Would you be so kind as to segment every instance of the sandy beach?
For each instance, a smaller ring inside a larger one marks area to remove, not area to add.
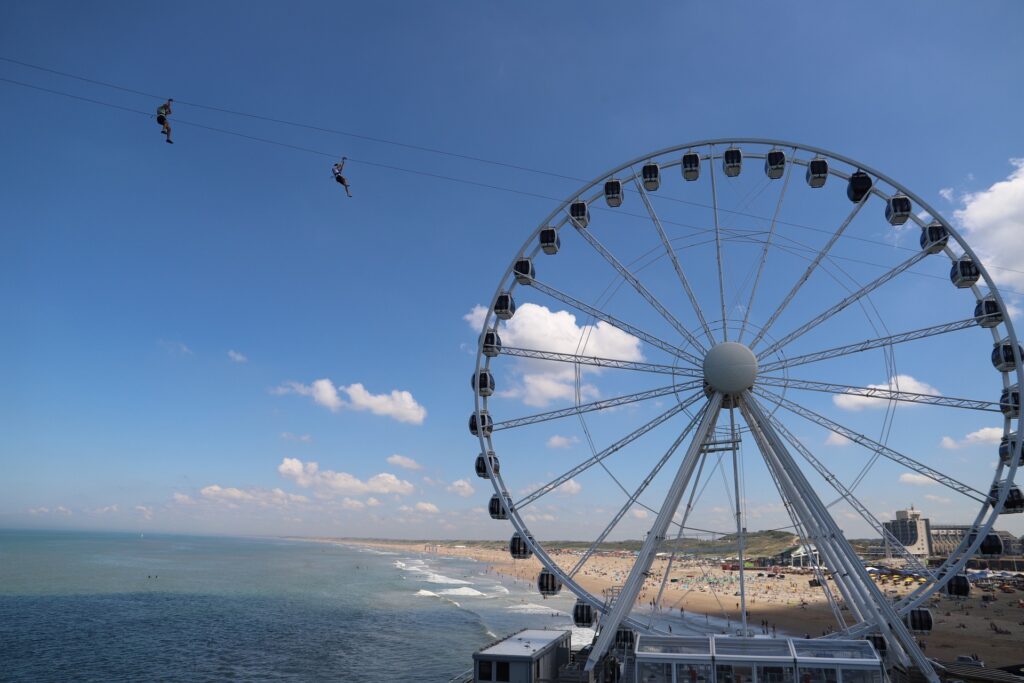
[[[959,654],[978,654],[989,666],[1000,667],[1024,662],[1020,647],[1024,634],[1024,608],[1017,606],[1024,593],[994,594],[992,601],[984,602],[976,589],[970,598],[933,597],[929,603],[935,623],[932,632],[920,638],[927,655],[940,660],[953,660]],[[766,569],[745,570],[749,627],[756,634],[805,636],[820,636],[836,628],[836,621],[821,588],[811,588],[808,582],[815,577],[810,569],[781,568],[785,578],[770,578]],[[692,619],[694,615],[706,615],[724,620],[733,632],[740,627],[738,571],[723,570],[713,562],[677,561],[673,565],[660,605],[662,611],[684,612]],[[445,556],[470,558],[486,565],[488,570],[527,584],[533,584],[542,566],[536,558],[513,560],[505,549],[499,549],[490,544],[458,544],[415,541],[373,541],[346,539],[346,543],[407,552],[427,552]],[[624,554],[606,553],[592,556],[575,578],[587,590],[597,595],[624,582],[632,565],[632,558]],[[668,563],[666,558],[658,558],[637,603],[648,606],[656,598]],[[571,568],[579,558],[579,552],[548,549],[552,559],[565,569]],[[910,591],[910,587],[882,585],[886,593],[902,595]],[[849,612],[843,611],[844,618],[853,620]]]

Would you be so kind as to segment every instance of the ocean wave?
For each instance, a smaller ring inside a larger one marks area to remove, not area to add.
[[[485,596],[485,594],[471,587],[459,587],[461,588],[450,589],[446,589],[439,592],[439,595],[470,597],[480,597]]]
[[[548,614],[564,616],[569,616],[568,613],[549,607],[532,603],[524,603],[526,604],[513,605],[508,607],[507,610],[530,614]]]
[[[442,575],[431,572],[425,576],[423,580],[430,583],[454,585],[470,585],[471,582]]]
[[[422,580],[429,583],[451,585],[469,585],[473,582],[458,579],[434,572],[431,567],[427,565],[421,560],[406,558],[403,560],[395,560],[392,565],[399,570],[410,572],[416,572],[423,575]]]
[[[438,594],[430,591],[421,589],[414,595],[418,596],[433,597],[438,597]]]

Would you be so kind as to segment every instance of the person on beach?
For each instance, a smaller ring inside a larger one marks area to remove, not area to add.
[[[171,127],[169,123],[169,117],[172,113],[172,105],[173,99],[169,98],[166,102],[158,107],[156,111],[156,121],[162,128],[162,132],[165,136],[165,141],[169,144],[173,144],[171,137]]]
[[[335,164],[332,168],[332,170],[335,180],[344,187],[348,197],[352,197],[348,181],[342,173],[347,157],[343,156],[340,162]]]

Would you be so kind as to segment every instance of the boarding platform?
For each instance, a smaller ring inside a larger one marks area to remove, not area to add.
[[[638,634],[634,658],[636,683],[885,683],[887,679],[882,659],[867,640],[856,640],[777,638],[744,638],[731,636],[682,637]]]

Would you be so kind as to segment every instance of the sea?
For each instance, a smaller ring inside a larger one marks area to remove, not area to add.
[[[541,598],[531,580],[514,580],[494,574],[483,563],[422,552],[392,552],[347,545],[291,539],[206,537],[129,533],[0,531],[0,681],[382,681],[426,681],[443,683],[472,667],[471,653],[498,637],[525,627],[573,629],[574,641],[590,642],[593,632],[572,625],[571,610],[576,599],[566,591],[552,598]]]

